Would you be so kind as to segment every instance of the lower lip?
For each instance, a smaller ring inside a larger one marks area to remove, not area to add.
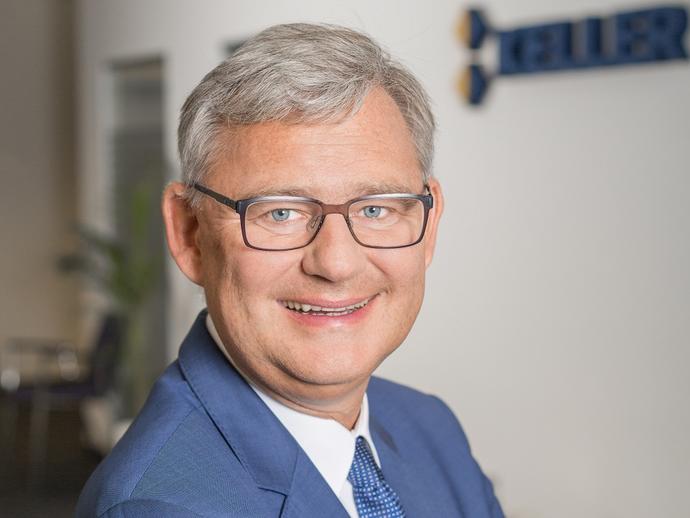
[[[372,305],[375,304],[378,297],[374,296],[365,306],[351,313],[335,316],[321,315],[309,313],[305,313],[289,309],[281,304],[281,307],[287,312],[290,317],[301,324],[316,327],[324,327],[339,326],[357,324],[367,317],[371,310]]]

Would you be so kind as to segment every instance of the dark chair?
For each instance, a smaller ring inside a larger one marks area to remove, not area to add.
[[[122,318],[114,314],[109,314],[104,317],[96,335],[93,346],[86,361],[79,361],[78,349],[72,344],[66,342],[23,338],[9,340],[0,350],[0,389],[3,393],[4,409],[3,423],[8,454],[13,455],[16,432],[18,404],[27,401],[31,408],[29,428],[30,461],[31,465],[31,482],[35,484],[42,480],[45,462],[50,412],[54,409],[77,406],[86,398],[103,396],[114,386],[117,358],[122,341],[122,335],[124,327]],[[30,381],[21,380],[28,363],[33,365],[33,375]]]

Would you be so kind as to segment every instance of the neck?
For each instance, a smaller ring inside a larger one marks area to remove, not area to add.
[[[317,417],[334,420],[349,430],[354,429],[360,414],[363,399],[366,389],[366,383],[344,394],[340,393],[336,396],[330,393],[330,387],[318,387],[318,391],[314,393],[313,386],[307,394],[301,390],[275,390],[264,383],[258,382],[246,377],[248,381],[256,386],[269,397],[296,411]]]

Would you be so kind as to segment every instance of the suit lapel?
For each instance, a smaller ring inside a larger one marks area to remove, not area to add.
[[[304,452],[300,451],[297,460],[293,485],[284,506],[281,518],[300,518],[311,517],[348,518],[347,512],[326,482]]]
[[[370,429],[381,464],[384,478],[399,496],[407,518],[414,518],[432,516],[447,516],[448,510],[442,507],[440,503],[444,501],[443,495],[427,480],[420,476],[419,472],[414,466],[407,463],[399,451],[392,436],[375,415],[376,409],[372,407],[372,413],[370,417]],[[459,514],[458,518],[463,518]]]
[[[258,487],[284,494],[289,492],[299,447],[292,437],[251,388],[225,358],[207,331],[205,324],[206,311],[202,311],[181,347],[179,355],[180,368],[192,389],[238,459],[254,479]]]
[[[202,311],[181,347],[179,355],[179,365],[187,381],[235,455],[260,488],[288,497],[283,501],[281,516],[290,517],[323,516],[347,518],[347,514],[336,496],[292,436],[227,360],[209,334],[205,324],[206,311]],[[268,514],[277,515],[277,509],[267,509]]]

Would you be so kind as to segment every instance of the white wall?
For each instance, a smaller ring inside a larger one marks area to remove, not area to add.
[[[500,80],[494,83],[484,107],[468,109],[454,92],[454,81],[467,56],[453,33],[462,4],[449,1],[236,1],[212,0],[174,4],[163,0],[80,3],[80,51],[82,212],[85,218],[107,222],[107,204],[102,203],[108,184],[104,163],[102,76],[105,64],[114,59],[161,54],[165,60],[167,145],[172,177],[176,172],[175,131],[177,114],[186,95],[223,55],[225,46],[276,22],[320,21],[344,24],[367,31],[416,71],[433,98],[439,126],[436,171],[445,188],[447,208],[423,311],[406,344],[381,367],[380,374],[442,396],[460,416],[483,468],[496,480],[498,493],[509,516],[541,518],[687,516],[684,493],[690,485],[690,407],[687,398],[690,393],[690,171],[690,68],[686,62]],[[659,2],[496,0],[482,4],[498,27],[596,14]],[[202,303],[200,293],[172,269],[171,356]]]

